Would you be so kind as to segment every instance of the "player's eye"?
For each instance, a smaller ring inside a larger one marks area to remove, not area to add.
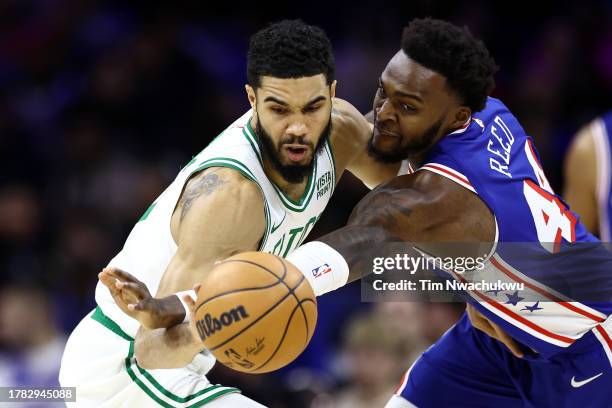
[[[322,105],[316,105],[314,106],[310,106],[304,109],[304,113],[313,113],[319,110],[321,106]]]
[[[283,114],[287,112],[284,108],[276,106],[273,106],[270,108],[274,113],[279,114]]]
[[[401,106],[402,110],[408,112],[413,112],[417,110],[412,106],[407,104],[406,104],[401,104]]]

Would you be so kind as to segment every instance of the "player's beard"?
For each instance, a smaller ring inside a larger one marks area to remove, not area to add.
[[[331,130],[331,114],[326,126],[321,133],[316,146],[311,143],[303,143],[300,137],[284,137],[277,148],[272,138],[261,125],[260,119],[258,115],[255,130],[256,135],[260,141],[260,145],[262,149],[263,157],[267,159],[286,181],[290,183],[300,183],[311,173],[314,165],[314,161],[322,150],[329,137]],[[295,142],[309,147],[313,153],[310,162],[303,165],[294,164],[284,165],[280,160],[281,150],[284,144],[294,144]]]
[[[431,125],[430,128],[425,131],[418,141],[410,142],[404,146],[401,146],[397,149],[393,151],[386,151],[380,150],[374,145],[373,138],[373,132],[367,144],[367,150],[370,157],[379,162],[386,163],[395,163],[408,158],[410,155],[421,154],[427,151],[435,144],[436,139],[443,122],[442,118]]]

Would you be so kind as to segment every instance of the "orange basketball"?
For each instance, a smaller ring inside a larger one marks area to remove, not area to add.
[[[235,370],[251,373],[263,373],[278,369],[292,362],[305,348],[313,335],[317,318],[317,305],[314,293],[308,282],[300,271],[279,257],[264,252],[247,252],[232,257],[215,266],[203,282],[198,294],[195,314],[197,331],[204,344],[221,363]]]

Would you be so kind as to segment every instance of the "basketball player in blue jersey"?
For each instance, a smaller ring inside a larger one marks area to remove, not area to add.
[[[602,241],[610,243],[612,228],[612,190],[611,186],[612,174],[612,156],[610,155],[612,143],[612,110],[583,127],[576,135],[567,155],[565,166],[565,176],[564,197],[574,211],[580,215],[581,221],[590,231],[599,236]]]
[[[408,158],[417,171],[398,177],[370,192],[354,209],[347,226],[297,249],[287,258],[306,274],[323,261],[332,266],[333,274],[352,282],[368,269],[363,256],[374,242],[494,242],[484,270],[490,277],[499,276],[525,285],[522,291],[467,291],[468,310],[461,320],[418,359],[405,374],[395,396],[388,403],[387,408],[422,407],[611,407],[612,399],[612,255],[598,246],[595,239],[551,188],[541,167],[535,146],[507,107],[499,100],[489,97],[496,67],[484,45],[466,30],[440,20],[414,20],[403,34],[401,50],[391,59],[381,76],[374,104],[374,130],[369,149],[382,160]],[[590,290],[606,301],[580,302],[565,298],[563,289],[583,286],[590,279]],[[558,258],[574,247],[581,249],[574,256],[580,268],[568,268]],[[512,256],[504,242],[527,242],[520,257]],[[560,276],[564,284],[554,288],[545,283],[550,274]],[[310,278],[316,293],[331,277]],[[467,278],[450,270],[449,278],[462,281]],[[543,302],[526,301],[541,296]]]
[[[346,226],[298,248],[285,258],[303,272],[317,295],[359,278],[368,270],[373,243],[490,242],[492,247],[485,263],[485,274],[524,284],[520,292],[466,290],[467,314],[407,370],[395,395],[388,401],[387,408],[428,407],[611,407],[612,403],[612,255],[598,247],[597,242],[550,187],[541,166],[535,146],[507,107],[499,100],[488,97],[494,85],[493,77],[496,67],[485,46],[465,29],[437,19],[416,19],[404,31],[401,48],[381,74],[374,103],[374,128],[368,151],[382,162],[407,158],[416,170],[399,176],[371,191],[355,208]],[[562,290],[584,286],[585,279],[604,301],[589,303],[569,300]],[[579,256],[579,268],[567,268],[557,257],[576,247],[583,249],[565,261]],[[503,244],[510,242],[527,243],[520,257],[512,256]],[[548,273],[561,275],[561,288],[547,285]],[[447,270],[448,278],[462,281],[469,277]],[[326,263],[330,272],[323,275],[311,273]],[[592,244],[592,251],[576,243]],[[540,295],[542,302],[526,301]],[[477,256],[481,253],[466,253],[462,256]]]

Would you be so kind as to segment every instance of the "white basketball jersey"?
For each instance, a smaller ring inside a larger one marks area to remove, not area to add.
[[[328,142],[317,156],[303,196],[297,202],[288,197],[268,179],[263,169],[260,148],[250,123],[252,112],[248,111],[218,136],[183,168],[172,183],[151,205],[136,224],[128,237],[122,250],[109,264],[130,273],[145,283],[152,294],[157,292],[161,279],[177,248],[171,233],[170,224],[172,215],[184,186],[192,174],[210,167],[228,167],[236,170],[259,186],[265,200],[265,214],[253,214],[253,216],[265,216],[266,228],[258,250],[284,257],[302,243],[317,221],[332,195],[336,182],[333,154]],[[99,282],[96,289],[96,301],[106,316],[113,320],[130,336],[135,336],[139,323],[122,312],[115,303],[107,288]]]

